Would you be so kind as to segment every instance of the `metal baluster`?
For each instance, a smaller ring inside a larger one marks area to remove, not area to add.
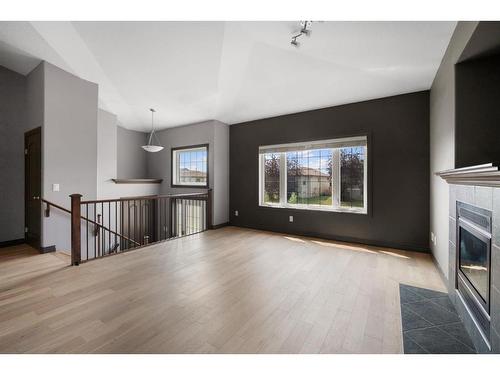
[[[158,228],[157,235],[160,242],[162,239],[162,227],[163,229],[162,222],[162,198],[159,198],[157,201],[157,210],[156,215],[158,223]]]
[[[165,201],[167,202],[165,209],[165,224],[167,228],[169,228],[168,238],[173,237],[176,235],[176,228],[174,227],[175,221],[173,215],[175,211],[175,209],[173,205],[175,204],[175,200],[171,198],[169,198]]]
[[[101,242],[100,256],[104,255],[105,251],[105,240],[104,221],[104,202],[101,202],[101,214],[102,222],[101,220],[102,226],[101,225],[102,229]]]
[[[130,200],[127,200],[127,211],[128,215],[127,222],[127,238],[131,239],[130,238]],[[127,241],[127,249],[129,249],[130,245],[130,241]]]
[[[124,220],[124,202],[122,201],[120,201],[120,233],[123,234],[124,234],[124,228],[123,224]],[[123,250],[125,245],[124,246],[124,241],[120,236],[120,250]]]
[[[134,214],[133,212],[134,220],[134,237],[133,239],[136,243],[137,241],[137,204],[135,199],[134,201]],[[134,244],[134,248],[136,246],[135,242]]]
[[[143,209],[142,200],[139,200],[139,241],[141,245],[142,245],[144,241],[143,226],[143,219],[142,215]]]
[[[97,250],[97,236],[98,232],[97,231],[97,227],[95,227],[95,224],[94,225],[94,258],[96,258]],[[94,203],[94,224],[95,222],[96,224],[96,203]]]
[[[177,219],[176,214],[177,216],[177,210],[176,206],[178,201],[174,198],[170,198],[170,202],[168,208],[169,212],[168,213],[169,226],[170,232],[169,237],[176,237],[177,235]]]
[[[183,223],[182,231],[183,237],[186,233],[186,213],[186,201],[184,198],[182,201],[182,214],[183,218],[182,223]]]
[[[145,243],[147,239],[149,244],[148,227],[148,221],[147,217],[148,213],[148,200],[145,200],[144,203],[144,231],[143,229],[144,234],[143,238]]]
[[[162,230],[165,234],[165,239],[167,239],[167,230],[166,232],[167,226],[167,205],[166,205],[167,199],[165,199],[164,198],[163,203],[165,206],[163,209],[163,213],[164,225],[162,229]]]
[[[86,221],[86,260],[88,260],[88,245],[89,241],[88,232],[89,221],[87,220]],[[86,217],[87,219],[89,218],[88,209],[88,204],[86,204]]]
[[[189,208],[189,212],[188,221],[189,219],[188,233],[191,234],[193,233],[193,200],[190,200],[188,201],[189,205],[188,210]]]
[[[118,202],[116,200],[115,203],[115,244],[114,246],[118,245],[117,244],[117,233],[119,233],[118,230],[117,226],[118,222],[117,209]],[[116,248],[116,252],[118,252],[118,248]]]
[[[96,258],[100,256],[101,248],[101,229],[100,225],[97,225],[97,242],[98,246],[96,256]],[[101,216],[100,214],[97,214],[97,223],[100,224],[100,220]]]
[[[147,227],[148,235],[153,241],[151,242],[155,242],[154,241],[153,231],[151,229],[151,221],[152,203],[153,201],[151,200],[147,200],[148,203],[146,207],[147,216],[146,214],[147,222]]]
[[[111,220],[111,202],[108,202],[108,255],[111,249]]]
[[[159,199],[158,202],[158,219],[160,226],[158,234],[159,236],[159,240],[161,241],[163,237],[163,233],[165,232],[165,223],[162,222],[163,214],[162,212],[164,208],[161,207],[164,205],[164,199]],[[166,238],[166,233],[165,235],[165,240]]]

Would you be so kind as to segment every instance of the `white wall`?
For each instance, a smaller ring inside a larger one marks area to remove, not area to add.
[[[455,143],[455,89],[454,66],[479,22],[459,22],[444,56],[431,88],[430,95],[430,197],[430,229],[436,236],[436,244],[431,241],[431,250],[443,274],[448,278],[448,240],[449,234],[448,229],[449,187],[447,183],[439,177],[435,176],[436,172],[456,167],[454,150]]]
[[[163,182],[161,185],[161,194],[169,194],[204,191],[203,189],[191,188],[171,188],[171,148],[176,147],[204,144],[209,143],[209,187],[213,189],[214,205],[214,225],[228,223],[229,195],[229,126],[214,120],[210,120],[205,122],[163,130],[157,133],[161,143],[166,148],[158,153],[152,153],[148,155],[148,172],[150,178],[162,178]]]

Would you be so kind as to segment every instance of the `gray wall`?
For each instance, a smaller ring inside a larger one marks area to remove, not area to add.
[[[27,116],[28,128],[31,129],[43,126],[45,106],[44,93],[44,81],[45,77],[44,68],[44,64],[41,63],[27,75],[27,85],[26,96],[27,108],[26,106]]]
[[[454,65],[458,60],[469,39],[477,26],[478,22],[459,22],[452,37],[432,85],[430,93],[430,230],[436,235],[435,242],[430,241],[432,252],[443,274],[448,278],[448,215],[449,189],[447,183],[434,173],[455,167],[455,94]]]
[[[230,131],[228,125],[218,122],[214,122],[214,147],[212,151],[214,155],[213,181],[214,217],[214,225],[226,223],[229,221],[229,170],[230,166],[229,159],[229,143]]]
[[[202,191],[204,189],[188,188],[171,188],[171,148],[209,143],[209,187],[213,189],[214,203],[214,225],[223,224],[228,222],[228,204],[229,198],[227,193],[229,189],[229,177],[227,173],[227,169],[229,153],[228,135],[229,131],[227,125],[214,120],[211,120],[206,122],[185,126],[168,129],[158,132],[158,136],[165,149],[157,153],[148,153],[148,172],[150,178],[162,178],[163,182],[161,185],[161,194],[193,192]]]
[[[147,167],[147,153],[140,147],[147,143],[148,134],[141,132],[126,129],[118,126],[117,131],[117,177],[120,178],[145,178],[148,176]]]
[[[42,146],[43,150],[43,195],[46,199],[69,208],[69,195],[73,193],[79,193],[83,195],[83,199],[95,199],[97,190],[97,111],[98,89],[96,84],[83,80],[71,74],[44,61],[44,120],[42,132],[43,136]],[[53,210],[51,217],[43,221],[43,231],[42,246],[50,246],[55,245],[58,250],[70,250],[70,221],[67,214]],[[53,192],[51,186],[55,183],[60,184],[60,192]]]
[[[0,185],[0,242],[20,239],[24,239],[24,132],[28,130],[26,111],[26,77],[0,66]]]
[[[97,199],[107,199],[120,197],[150,195],[155,195],[159,193],[159,185],[155,184],[116,184],[111,180],[117,177],[117,168],[119,164],[117,161],[117,135],[120,129],[117,125],[117,116],[99,108],[98,113],[98,134],[97,139],[98,143],[97,152]],[[148,166],[144,157],[144,163],[140,170],[145,170]],[[129,151],[134,155],[137,151],[133,149]],[[126,136],[131,133],[126,131],[122,136]],[[122,154],[127,150],[122,147]],[[142,153],[146,154],[146,152],[140,149]],[[133,138],[136,135],[132,134]]]
[[[230,126],[230,222],[235,225],[295,234],[307,235],[418,250],[428,251],[429,207],[429,93],[426,91],[271,118]],[[258,203],[258,146],[341,137],[357,134],[369,134],[368,215],[261,207]],[[288,215],[294,215],[294,223],[288,223]],[[234,210],[239,210],[239,217],[234,216]]]

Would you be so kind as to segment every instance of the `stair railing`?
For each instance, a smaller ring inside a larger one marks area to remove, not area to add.
[[[212,228],[212,189],[202,193],[177,194],[131,197],[112,199],[82,201],[82,194],[71,194],[71,210],[63,210],[71,213],[71,259],[72,265],[77,265],[83,262],[119,253],[164,241],[197,233]],[[82,227],[82,218],[84,222]]]
[[[92,220],[80,215],[80,219],[89,223],[94,226],[94,235],[96,236],[102,231],[106,231],[124,240],[135,244],[136,245],[140,245],[139,243],[132,240],[123,235],[116,232],[111,229],[104,226],[98,222]],[[70,214],[72,219],[78,217],[76,211],[73,215],[72,211],[65,208],[59,205],[47,200],[43,198],[40,198],[40,201],[46,204],[44,211],[44,217],[50,217],[51,207],[57,208],[57,209]],[[71,251],[72,258],[71,262],[74,266],[81,262],[81,257],[82,256],[78,257],[78,252]],[[71,225],[72,225],[71,234],[73,235],[73,219]],[[70,196],[73,202],[73,195],[77,196],[78,194],[74,194]],[[73,248],[73,236],[72,238],[71,242]],[[74,205],[71,205],[72,210]],[[74,230],[77,230],[76,226]],[[80,226],[81,229],[81,223]]]

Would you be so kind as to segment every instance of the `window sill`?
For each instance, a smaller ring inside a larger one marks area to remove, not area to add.
[[[367,210],[363,208],[349,208],[345,207],[331,208],[326,208],[319,206],[310,205],[310,206],[287,205],[271,204],[259,204],[259,207],[271,208],[276,209],[290,209],[294,210],[315,211],[329,212],[344,213],[348,213],[361,214],[368,215]]]

